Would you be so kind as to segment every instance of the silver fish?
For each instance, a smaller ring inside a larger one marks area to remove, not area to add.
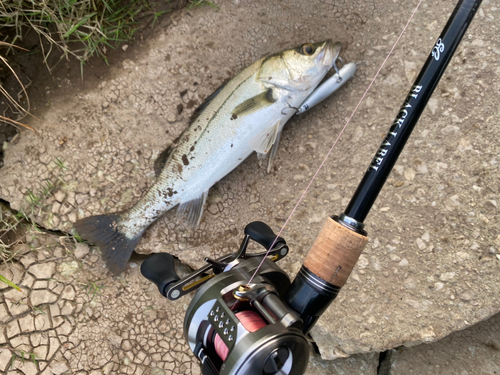
[[[275,157],[280,135],[284,125],[315,89],[335,63],[341,48],[340,44],[329,40],[321,43],[310,43],[263,58],[249,66],[215,92],[196,110],[190,125],[172,145],[162,153],[155,166],[155,170],[161,171],[155,183],[136,205],[120,213],[88,217],[76,222],[74,226],[79,235],[90,242],[100,246],[103,257],[112,273],[117,275],[124,270],[132,252],[146,229],[165,212],[178,205],[177,213],[184,217],[194,227],[198,227],[209,190],[216,183],[235,168],[254,151],[261,155],[265,155],[272,150],[268,166],[269,171]]]

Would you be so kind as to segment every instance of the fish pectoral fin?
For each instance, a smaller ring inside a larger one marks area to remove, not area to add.
[[[275,141],[273,144],[270,154],[268,163],[267,172],[268,173],[270,173],[272,169],[277,153],[277,151],[279,147],[279,142],[281,137],[282,129],[278,130]]]
[[[234,119],[254,112],[262,108],[267,107],[277,101],[273,96],[273,90],[271,89],[266,90],[266,91],[246,100],[234,108],[231,114],[231,118]]]
[[[200,197],[190,201],[186,202],[180,204],[177,210],[176,215],[187,222],[192,229],[196,229],[200,223],[206,201],[208,194],[208,189]]]
[[[249,145],[251,149],[259,154],[267,154],[270,149],[275,142],[277,135],[280,130],[280,121],[277,121],[272,127],[268,128],[263,132],[259,134],[250,140]]]
[[[173,145],[170,145],[158,156],[154,163],[154,169],[156,177],[158,177],[161,173],[166,163],[166,162],[173,151],[174,149]]]

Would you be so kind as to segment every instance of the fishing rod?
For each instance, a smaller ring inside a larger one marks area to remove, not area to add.
[[[198,288],[187,310],[184,322],[184,335],[191,349],[200,362],[202,375],[298,375],[306,372],[309,356],[308,332],[336,297],[348,278],[368,240],[364,225],[364,221],[440,79],[481,3],[481,0],[460,0],[437,41],[390,128],[347,207],[341,215],[328,218],[306,257],[300,270],[292,283],[287,275],[275,262],[287,255],[289,250],[285,240],[276,236],[270,227],[260,221],[247,224],[244,232],[245,236],[238,251],[215,260],[206,258],[207,265],[180,280],[175,272],[173,258],[169,253],[153,254],[144,261],[141,267],[142,274],[157,285],[161,294],[173,301]],[[250,240],[257,242],[267,250],[257,254],[246,252]]]

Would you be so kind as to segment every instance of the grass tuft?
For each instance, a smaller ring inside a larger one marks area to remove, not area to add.
[[[62,60],[72,56],[80,61],[81,74],[83,79],[83,65],[94,56],[100,56],[108,64],[106,54],[109,48],[115,48],[118,44],[132,40],[136,32],[140,27],[140,22],[146,15],[153,16],[153,27],[159,16],[171,11],[170,0],[14,0],[4,1],[0,0],[0,35],[2,39],[0,46],[8,49],[4,55],[0,54],[0,71],[4,70],[15,77],[20,86],[27,104],[25,108],[11,96],[0,81],[0,96],[4,96],[11,111],[17,118],[0,113],[0,121],[18,128],[22,127],[35,131],[32,127],[19,121],[29,114],[30,104],[26,89],[10,65],[6,56],[12,49],[23,49],[16,45],[22,44],[28,33],[35,33],[40,41],[40,47],[44,63],[49,71]],[[157,5],[158,1],[162,1],[169,5],[170,9],[158,12],[152,12],[152,4]],[[208,1],[193,0],[192,5],[199,6]],[[60,54],[52,59],[49,67],[49,57],[56,53]]]
[[[13,33],[11,44],[20,43],[29,31],[34,31],[39,37],[45,64],[50,69],[47,63],[49,56],[57,49],[61,54],[60,59],[73,56],[79,60],[82,65],[89,59],[96,55],[106,59],[107,48],[114,48],[118,43],[131,40],[138,29],[138,15],[149,8],[148,0],[68,0],[64,1],[56,0],[13,0],[0,2],[0,24],[5,29],[9,30]]]
[[[0,94],[4,96],[7,100],[7,104],[10,106],[13,113],[17,114],[18,119],[16,120],[10,118],[0,114],[0,121],[18,128],[23,127],[35,132],[34,128],[18,121],[28,115],[30,106],[29,98],[27,94],[25,86],[24,86],[16,73],[9,64],[8,60],[0,54],[0,70],[2,70],[4,66],[11,72],[16,79],[20,86],[21,90],[24,94],[27,101],[27,109],[25,108],[15,100],[3,86],[0,81]],[[0,47],[14,48],[18,48],[24,50],[23,48],[15,46],[12,44],[0,41]],[[3,5],[0,1],[0,10]]]

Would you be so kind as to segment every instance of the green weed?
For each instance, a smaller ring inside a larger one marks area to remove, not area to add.
[[[46,315],[46,312],[44,311],[40,308],[31,304],[29,300],[25,297],[18,300],[15,300],[11,298],[8,298],[4,296],[3,298],[6,300],[10,301],[12,307],[13,306],[17,306],[23,305],[27,306],[31,309],[33,313],[36,312]],[[24,302],[23,299],[26,299],[27,301],[28,302]]]
[[[65,166],[65,162],[60,160],[60,159],[56,157],[54,163],[55,165],[63,171],[67,170],[68,168]]]
[[[0,274],[0,282],[2,282],[15,289],[21,292],[21,291],[20,287],[15,284],[11,281],[6,278]]]
[[[25,356],[27,355],[30,360],[36,365],[34,366],[38,366],[37,358],[39,358],[39,356],[32,352],[26,352],[22,350],[16,350],[10,347],[1,347],[2,349],[6,349],[11,351],[12,354],[10,362],[10,370],[14,370],[14,362],[19,356],[23,364],[25,363]]]
[[[103,280],[98,280],[96,281],[89,281],[89,282],[85,284],[80,284],[83,286],[87,293],[87,295],[91,295],[91,299],[90,302],[92,302],[97,294],[100,294],[101,290],[105,287],[97,284],[99,282]]]
[[[87,243],[87,241],[85,241],[75,230],[74,233],[72,236],[76,241],[76,242],[81,243]]]
[[[55,192],[60,185],[66,183],[63,177],[66,170],[68,169],[65,165],[63,161],[56,157],[53,163],[59,171],[49,179],[46,179],[41,182],[41,187],[36,193],[28,189],[26,196],[27,206],[22,206],[16,215],[20,219],[25,219],[30,221],[30,217],[41,214],[41,211],[45,210],[46,208],[44,201]],[[38,227],[32,222],[35,226],[35,230],[40,231]]]
[[[21,242],[19,234],[25,232],[25,226],[26,222],[24,218],[12,213],[4,204],[0,204],[0,262],[6,263],[12,260],[16,255],[12,248],[15,245]]]
[[[208,6],[212,7],[216,9],[220,9],[218,6],[209,1],[205,0],[191,0],[189,5],[187,9],[189,10],[195,7]]]

